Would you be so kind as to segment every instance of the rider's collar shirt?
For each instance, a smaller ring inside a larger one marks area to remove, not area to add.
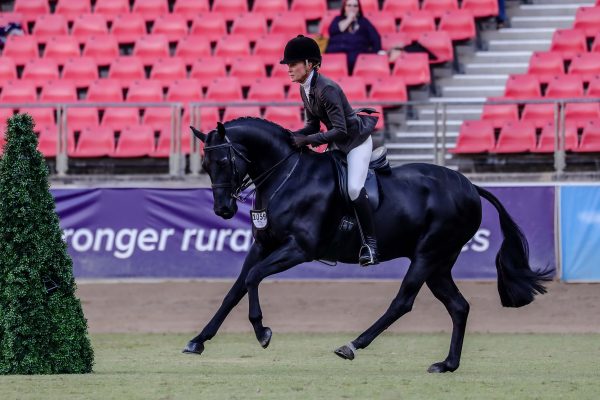
[[[314,74],[314,70],[312,70],[309,75],[305,82],[301,83],[301,84],[306,95],[306,98],[309,99],[309,94],[311,82]]]

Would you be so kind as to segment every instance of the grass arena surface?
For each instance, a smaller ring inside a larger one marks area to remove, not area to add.
[[[600,334],[467,334],[461,367],[455,373],[430,374],[425,371],[431,363],[443,359],[447,353],[450,337],[446,333],[424,334],[384,334],[367,349],[360,351],[354,361],[341,360],[332,353],[333,349],[353,338],[353,334],[328,333],[282,334],[275,332],[270,347],[263,351],[251,333],[227,333],[219,335],[208,343],[204,354],[200,356],[181,354],[181,350],[192,334],[93,334],[92,339],[96,355],[94,373],[86,375],[32,376],[0,376],[0,399],[104,399],[426,399],[597,399],[600,392]]]

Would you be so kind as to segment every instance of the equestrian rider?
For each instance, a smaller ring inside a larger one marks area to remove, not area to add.
[[[319,47],[313,39],[300,35],[288,42],[284,50],[284,57],[279,63],[288,65],[288,72],[292,82],[300,83],[300,93],[304,104],[306,116],[305,126],[291,135],[294,146],[298,148],[308,145],[320,145],[328,142],[328,149],[339,149],[346,155],[348,167],[348,194],[353,205],[362,234],[363,242],[358,260],[362,266],[378,264],[377,242],[375,234],[373,214],[364,186],[367,175],[373,145],[371,136],[377,121],[377,117],[357,114],[351,107],[343,91],[337,83],[318,73],[322,58]],[[327,132],[320,132],[320,121],[326,126]],[[372,112],[374,110],[366,109],[358,111]]]

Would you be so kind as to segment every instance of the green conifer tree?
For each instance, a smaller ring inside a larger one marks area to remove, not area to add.
[[[92,371],[93,352],[87,333],[87,322],[83,314],[79,299],[75,295],[76,288],[72,270],[72,260],[68,254],[55,210],[54,200],[49,190],[48,171],[43,157],[37,149],[37,138],[33,130],[33,119],[27,114],[18,114],[9,119],[4,153],[0,161],[0,374],[35,374],[88,373]]]

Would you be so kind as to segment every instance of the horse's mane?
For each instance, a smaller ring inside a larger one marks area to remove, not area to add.
[[[231,125],[237,125],[236,123],[240,122],[251,121],[250,122],[265,123],[278,130],[279,132],[283,133],[287,131],[287,129],[276,123],[259,117],[243,116],[245,117],[241,117],[225,122],[224,124],[225,128],[226,128]]]

